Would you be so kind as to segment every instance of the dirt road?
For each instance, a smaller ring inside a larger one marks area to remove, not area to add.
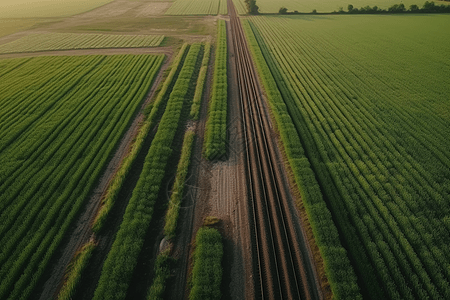
[[[255,292],[256,298],[270,299],[323,299],[315,270],[313,261],[306,238],[299,229],[300,224],[297,216],[292,209],[292,200],[286,178],[280,165],[280,156],[274,143],[272,126],[263,101],[243,29],[231,0],[228,3],[233,44],[237,55],[238,84],[240,93],[244,137],[246,146],[245,157],[250,216],[249,221],[252,233],[253,272],[255,277]]]

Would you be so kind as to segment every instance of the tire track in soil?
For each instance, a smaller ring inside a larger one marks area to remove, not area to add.
[[[315,266],[304,232],[301,228],[299,217],[295,209],[291,210],[293,206],[293,197],[289,188],[286,174],[277,145],[274,141],[275,134],[269,116],[265,99],[261,95],[261,89],[246,41],[245,35],[231,0],[228,0],[234,46],[238,55],[238,65],[239,85],[242,103],[242,113],[244,120],[244,130],[247,147],[246,152],[247,179],[249,183],[249,204],[252,208],[253,214],[249,221],[252,225],[252,236],[254,259],[255,293],[257,298],[280,299],[323,299],[323,295],[318,282]]]
[[[153,98],[157,88],[160,84],[164,72],[168,67],[172,56],[168,56],[165,60],[146,97],[130,126],[119,143],[118,147],[91,194],[79,216],[56,252],[49,265],[48,270],[41,280],[31,298],[42,300],[55,299],[62,285],[67,267],[76,252],[93,237],[91,226],[110,182],[120,166],[121,162],[128,153],[135,137],[144,119],[143,111]],[[73,299],[91,299],[100,275],[102,264],[112,244],[115,234],[119,227],[133,188],[136,183],[143,165],[146,152],[150,146],[155,129],[148,136],[125,181],[105,226],[105,231],[96,237],[98,245],[87,269],[80,285],[83,293],[79,292]],[[91,297],[85,296],[92,291]]]
[[[223,237],[224,249],[222,293],[222,299],[250,299],[254,298],[253,286],[250,231],[248,220],[245,180],[245,167],[243,155],[243,144],[239,102],[234,57],[234,52],[231,41],[228,39],[228,96],[228,156],[223,160],[212,162],[206,161],[202,156],[203,138],[207,114],[207,108],[212,86],[212,77],[214,62],[214,51],[212,51],[208,73],[208,77],[199,120],[196,124],[196,132],[197,136],[193,152],[190,177],[187,183],[187,190],[180,215],[177,236],[174,246],[174,256],[178,259],[177,268],[173,273],[173,277],[166,289],[168,291],[166,299],[188,299],[189,289],[187,282],[192,265],[192,248],[197,230],[203,225],[203,221],[206,216],[215,216],[222,220],[218,227]],[[227,20],[227,38],[231,38],[229,22]]]

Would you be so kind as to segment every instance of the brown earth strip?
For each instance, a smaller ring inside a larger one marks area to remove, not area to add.
[[[254,259],[255,293],[258,297],[273,299],[322,299],[323,295],[317,279],[313,258],[299,221],[299,216],[295,214],[293,199],[287,184],[288,180],[284,169],[281,168],[282,160],[273,137],[276,135],[271,124],[266,105],[261,96],[261,91],[242,27],[231,0],[228,1],[234,46],[238,55],[237,65],[240,91],[242,103],[242,114],[244,118],[244,129],[247,147],[246,160],[250,210],[253,214],[249,221],[252,225],[252,235]]]

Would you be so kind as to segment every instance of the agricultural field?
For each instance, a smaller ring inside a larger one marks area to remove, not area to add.
[[[450,89],[449,58],[442,55],[450,45],[450,38],[439,34],[441,27],[450,21],[447,15],[422,16],[339,16],[251,17],[249,24],[274,78],[277,86],[269,89],[278,89],[283,98],[324,196],[356,272],[364,298],[375,299],[445,299],[450,297],[449,205],[450,183],[450,118],[449,93]]]
[[[0,238],[2,243],[0,278],[0,299],[12,299],[27,298],[36,286],[52,256],[61,242],[112,153],[151,85],[164,59],[163,55],[119,55],[113,56],[46,57],[0,60],[0,87],[1,127],[0,158],[2,162],[0,175],[1,215]]]
[[[385,9],[400,1],[256,0],[261,15],[249,16],[244,0],[2,0],[0,10],[0,299],[110,300],[139,299],[397,299],[450,299],[450,57],[450,35],[446,35],[450,14],[310,14],[370,5]],[[307,14],[277,14],[281,6]],[[406,0],[405,7],[415,4],[421,8],[425,1]]]
[[[164,36],[144,35],[116,35],[94,34],[57,33],[50,33],[46,34],[31,34],[7,44],[0,45],[0,53],[32,52],[41,51],[61,50],[82,49],[116,48],[127,48],[150,47],[155,47],[160,45],[164,38]]]
[[[11,18],[0,18],[0,37],[9,35],[13,33],[25,30],[36,26],[43,23],[47,22],[49,21],[45,19],[33,18],[25,18],[21,19]]]
[[[342,8],[346,12],[349,4],[353,5],[353,7],[357,8],[369,6],[371,7],[376,6],[381,9],[386,9],[395,4],[403,3],[407,9],[408,7],[415,4],[421,8],[426,1],[420,0],[407,0],[403,1],[389,0],[381,0],[377,1],[369,0],[323,0],[319,1],[313,0],[281,0],[277,1],[269,0],[257,0],[256,3],[259,7],[259,13],[278,13],[280,8],[284,7],[288,9],[288,12],[292,12],[296,11],[304,13],[311,13],[314,9],[320,13],[338,11]],[[233,0],[240,14],[246,14],[245,5],[244,0]],[[447,4],[449,2],[441,1],[435,1],[436,5]]]
[[[60,0],[55,3],[55,1],[39,1],[17,0],[4,0],[0,2],[0,18],[38,18],[61,17],[65,17],[77,14],[91,10],[111,2],[113,0]]]
[[[212,0],[214,1],[206,0],[176,0],[172,5],[165,13],[165,15],[215,15],[219,14],[226,15],[227,13],[227,4],[226,0]]]
[[[177,131],[182,120],[183,111],[190,112],[184,108],[189,107],[190,89],[192,83],[197,81],[201,49],[202,44],[194,44],[187,50],[185,45],[179,57],[183,57],[183,52],[188,51],[184,60],[183,64],[169,97],[157,131],[145,159],[144,166],[125,212],[121,225],[102,268],[101,275],[93,299],[125,299],[129,285],[139,258],[148,228],[153,216],[154,206],[158,199],[172,153],[176,149],[172,148]]]

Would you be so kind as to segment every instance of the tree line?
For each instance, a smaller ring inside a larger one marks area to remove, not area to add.
[[[371,7],[367,6],[359,8],[355,8],[352,4],[349,4],[347,8],[348,11],[344,11],[343,7],[340,7],[339,11],[333,11],[332,14],[378,14],[401,13],[450,13],[450,5],[440,4],[442,5],[437,5],[432,1],[426,1],[421,8],[419,6],[414,4],[409,6],[408,10],[403,3],[393,5],[387,9],[382,9],[376,6]],[[279,8],[279,14],[299,14],[299,11],[289,12],[288,13],[288,9],[284,7]],[[317,13],[316,8],[312,12],[313,14]],[[443,0],[446,1],[450,1],[450,0]]]

